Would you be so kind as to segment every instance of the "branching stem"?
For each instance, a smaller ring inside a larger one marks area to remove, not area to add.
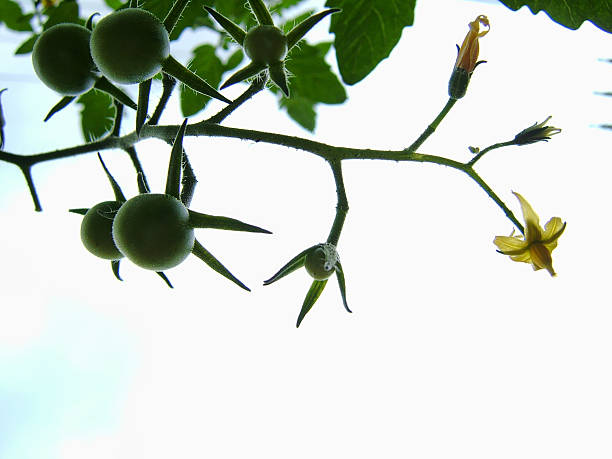
[[[341,160],[360,159],[399,161],[409,161],[438,164],[454,168],[465,173],[480,186],[487,195],[495,202],[518,229],[523,232],[524,228],[511,211],[476,172],[473,168],[474,163],[487,152],[502,146],[506,146],[507,142],[493,145],[484,150],[469,161],[465,163],[441,156],[423,154],[413,151],[414,146],[398,151],[354,148],[335,146],[303,138],[268,132],[228,127],[205,120],[187,126],[185,136],[207,136],[233,138],[273,144],[304,151],[321,157],[328,161],[332,167],[338,192],[338,211],[328,240],[337,242],[348,207],[342,179],[340,164]],[[119,137],[111,136],[101,140],[68,148],[26,156],[0,151],[0,160],[14,164],[28,172],[33,164],[114,148],[128,150],[141,140],[148,138],[157,138],[167,141],[172,141],[178,129],[179,125],[164,125],[156,126],[145,123],[138,137],[135,132]],[[259,86],[251,86],[242,96],[210,119],[223,120],[236,108],[259,90]],[[450,99],[445,108],[435,120],[413,145],[421,143],[430,135],[453,104]]]

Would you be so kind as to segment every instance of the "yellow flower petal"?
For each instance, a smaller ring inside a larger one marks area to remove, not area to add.
[[[539,222],[539,218],[529,203],[517,192],[512,192],[518,199],[521,206],[524,222],[525,220],[525,240],[529,243],[534,241],[538,241],[542,239],[542,230]]]
[[[531,263],[533,266],[531,254],[529,250],[525,250],[525,251],[517,255],[509,255],[512,260],[518,262]]]
[[[483,15],[479,15],[475,20],[469,23],[469,27],[470,29],[463,42],[461,47],[460,47],[455,66],[456,67],[464,69],[471,74],[475,68],[479,52],[479,46],[478,39],[489,33],[490,25],[488,18]],[[488,28],[486,30],[480,31],[480,24]]]
[[[519,251],[527,249],[528,244],[523,240],[513,236],[496,236],[493,242],[499,249],[502,253]]]
[[[544,232],[542,236],[542,241],[546,248],[551,252],[556,248],[558,239],[563,233],[567,223],[563,223],[559,217],[553,217],[546,223]]]

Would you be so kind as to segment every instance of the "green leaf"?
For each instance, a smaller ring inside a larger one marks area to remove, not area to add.
[[[193,59],[188,63],[188,68],[204,80],[213,87],[218,87],[225,69],[225,65],[221,61],[215,54],[215,47],[211,45],[206,44],[193,49]],[[180,90],[180,101],[182,113],[184,117],[189,117],[201,111],[212,98],[201,94],[194,91],[185,85],[181,85]]]
[[[312,132],[316,125],[316,114],[315,107],[316,103],[337,104],[343,103],[347,97],[344,87],[325,60],[325,56],[330,48],[330,43],[322,43],[315,46],[302,42],[299,46],[294,48],[285,64],[290,75],[289,86],[291,93],[291,98],[281,98],[279,103],[280,107],[285,109],[290,117],[307,130]]]
[[[101,138],[113,129],[115,109],[112,98],[106,93],[93,89],[77,98],[77,103],[82,104],[81,115],[81,124],[83,135],[86,141],[92,141]]]
[[[242,63],[244,59],[244,54],[242,50],[243,49],[238,49],[232,54],[231,54],[226,63],[224,66],[224,71],[228,71],[232,70]]]
[[[120,0],[105,0],[106,5],[110,7],[111,9],[116,10],[123,5],[123,2]]]
[[[330,31],[335,34],[335,46],[338,65],[343,81],[350,85],[357,83],[367,76],[383,59],[387,58],[399,40],[404,27],[412,25],[414,18],[414,11],[416,0],[326,0],[326,6],[341,8],[341,12],[332,15]]]
[[[571,29],[577,29],[584,21],[588,20],[606,32],[612,33],[612,8],[610,0],[574,0],[570,1],[548,0],[499,0],[509,8],[515,11],[523,6],[527,6],[534,15],[543,10],[554,21]]]
[[[290,80],[290,87],[291,93],[310,99],[314,102],[319,102],[329,104],[338,104],[343,103],[346,99],[346,93],[344,87],[332,71],[330,66],[325,60],[326,51],[330,48],[326,43],[319,46],[313,46],[303,42],[298,48],[294,48],[286,62],[286,67],[289,72],[293,76]]]
[[[85,21],[79,18],[79,7],[76,1],[70,0],[59,3],[56,7],[47,10],[48,18],[43,27],[44,31],[54,25],[62,23],[74,23],[83,25]]]
[[[32,18],[32,14],[23,14],[21,7],[19,4],[11,0],[0,0],[0,24],[4,23],[8,29],[16,31],[32,31],[32,28],[30,24],[30,19]]]
[[[20,55],[27,54],[31,53],[34,45],[39,36],[38,34],[33,34],[18,47],[15,52],[15,55]]]
[[[272,12],[280,14],[283,10],[291,8],[301,3],[303,1],[301,0],[281,0],[276,2],[275,2],[271,5],[270,9]]]
[[[314,108],[315,103],[312,100],[298,96],[297,97],[294,92],[290,98],[283,97],[279,102],[279,106],[285,109],[290,117],[306,130],[313,132],[316,126],[316,112]]]
[[[320,296],[322,292],[325,287],[328,280],[321,280],[323,281],[314,280],[306,296],[304,301],[296,323],[296,328],[299,327],[302,321],[308,312],[309,312]]]

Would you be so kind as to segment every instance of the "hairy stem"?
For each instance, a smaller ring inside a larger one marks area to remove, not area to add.
[[[340,160],[333,160],[328,162],[331,167],[336,185],[337,200],[336,213],[327,241],[329,243],[337,246],[338,242],[349,208],[349,207],[344,185]]]
[[[185,136],[207,136],[235,138],[284,146],[317,155],[327,160],[331,164],[350,159],[359,159],[424,162],[442,165],[454,168],[465,173],[480,186],[491,199],[501,208],[504,213],[520,231],[524,231],[523,227],[513,214],[503,202],[474,170],[470,162],[464,163],[441,156],[423,154],[408,150],[399,151],[352,148],[335,146],[303,138],[274,133],[228,127],[204,121],[187,126]],[[97,141],[69,148],[26,156],[0,151],[0,160],[15,164],[22,168],[41,162],[69,157],[107,149],[116,148],[128,149],[139,141],[148,138],[157,138],[167,141],[174,139],[179,125],[164,125],[158,126],[144,125],[139,136],[134,132],[121,137],[110,137]]]

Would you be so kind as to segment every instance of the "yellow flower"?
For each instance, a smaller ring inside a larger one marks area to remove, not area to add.
[[[470,29],[463,42],[461,47],[457,46],[458,50],[458,55],[449,81],[448,90],[449,97],[452,99],[459,99],[465,96],[471,76],[476,66],[485,61],[478,61],[479,47],[478,39],[489,32],[490,26],[488,18],[483,15],[479,15],[475,20],[469,23]],[[480,24],[487,26],[486,30],[480,31]]]
[[[540,225],[538,216],[527,201],[518,193],[513,192],[520,203],[525,223],[525,232],[524,237],[519,236],[496,236],[493,242],[499,248],[499,252],[510,257],[513,261],[531,263],[534,270],[545,269],[554,277],[556,274],[553,269],[551,252],[556,248],[558,239],[565,230],[566,224],[558,217],[553,217],[548,221],[543,230]]]
[[[478,62],[477,62],[479,51],[479,44],[478,39],[489,33],[490,26],[488,18],[483,15],[479,15],[475,20],[469,23],[470,29],[465,38],[459,50],[457,59],[455,64],[455,68],[461,68],[465,70],[470,74],[472,73]],[[480,31],[480,24],[487,27],[487,30]]]

